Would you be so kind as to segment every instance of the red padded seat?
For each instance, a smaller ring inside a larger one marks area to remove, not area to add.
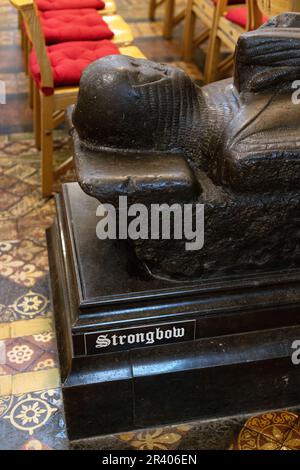
[[[36,0],[37,6],[40,11],[56,10],[69,9],[92,8],[100,10],[105,8],[105,2],[102,0]]]
[[[42,28],[45,38],[47,44],[54,44],[59,42],[78,41],[92,41],[106,39],[112,39],[114,34],[100,14],[95,9],[87,9],[77,10],[72,10],[49,11],[40,12],[40,16]]]
[[[248,8],[246,7],[236,7],[238,8],[233,8],[228,11],[225,15],[225,18],[233,23],[238,25],[242,27],[242,28],[246,28],[247,24],[248,16]]]
[[[233,8],[228,11],[225,15],[225,18],[233,23],[238,25],[242,27],[242,28],[246,28],[247,24],[248,14],[248,8],[246,7],[236,7],[238,8]],[[268,18],[267,17],[263,17],[263,23],[267,22]]]
[[[229,0],[228,2],[228,6],[229,5],[244,4],[245,2],[245,0]],[[214,3],[217,4],[217,0],[213,0]]]
[[[89,64],[98,59],[109,55],[120,54],[119,48],[115,44],[108,40],[101,41],[69,42],[52,45],[47,47],[47,53],[51,63],[54,85],[55,87],[66,86],[78,86],[83,71]],[[36,54],[32,49],[30,56],[29,65],[31,74],[35,82],[40,89],[41,86],[41,76]],[[43,93],[48,96],[53,94],[53,88],[42,88]]]

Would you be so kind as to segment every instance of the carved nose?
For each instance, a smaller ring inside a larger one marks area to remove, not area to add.
[[[136,71],[132,74],[131,75],[130,80],[132,85],[139,86],[147,85],[159,82],[165,79],[166,75],[165,74],[147,70],[140,69],[139,71]]]
[[[165,70],[154,67],[149,66],[148,64],[146,65],[136,62],[132,62],[134,63],[130,63],[128,68],[126,71],[128,75],[131,85],[137,85],[135,86],[151,84],[158,82],[164,79],[168,76]]]

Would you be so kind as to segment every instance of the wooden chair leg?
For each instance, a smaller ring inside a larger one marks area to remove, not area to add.
[[[149,3],[149,19],[150,21],[154,21],[155,20],[156,4],[156,0],[150,0]]]
[[[21,46],[23,52],[25,45],[25,35],[24,31],[22,27],[20,27],[21,41]]]
[[[188,0],[186,12],[186,16],[184,21],[183,42],[183,52],[182,56],[184,61],[189,62],[192,60],[193,48],[193,43],[195,27],[196,17],[193,11],[193,0]]]
[[[41,146],[42,160],[41,164],[42,178],[42,193],[43,197],[48,197],[52,195],[53,189],[53,97],[40,94],[41,116]]]
[[[21,15],[20,11],[18,11],[18,25],[19,29],[22,29],[22,13]]]
[[[209,37],[209,41],[205,67],[204,78],[205,83],[210,83],[217,80],[218,66],[219,66],[221,47],[222,42],[218,36],[218,31],[220,19],[224,14],[226,10],[227,4],[227,0],[218,0],[216,7],[212,26]]]
[[[163,4],[167,0],[150,0],[149,3],[149,19],[150,21],[154,21],[155,20],[155,16],[157,8]]]
[[[217,80],[219,59],[220,59],[221,41],[217,35],[216,31],[212,30],[211,33],[206,60],[205,67],[204,80],[206,84],[213,82]]]
[[[30,43],[28,38],[26,34],[24,34],[24,46],[23,50],[24,66],[25,72],[27,76],[29,73],[29,69],[28,64],[29,60],[30,48]]]
[[[170,39],[172,37],[173,25],[175,9],[175,0],[166,0],[166,5],[164,22],[163,29],[163,35],[166,39]]]
[[[35,84],[33,82],[31,78],[31,80],[33,88],[33,120],[34,126],[35,144],[38,150],[42,149],[41,148],[41,111],[40,98],[40,94],[39,90]]]
[[[34,85],[33,80],[30,74],[29,77],[29,97],[28,99],[29,103],[29,107],[32,109],[34,109]]]

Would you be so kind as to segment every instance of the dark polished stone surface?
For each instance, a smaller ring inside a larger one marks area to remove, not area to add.
[[[248,413],[297,405],[300,382],[298,371],[291,361],[291,344],[299,335],[299,272],[293,271],[236,278],[226,277],[202,283],[166,283],[158,287],[157,280],[150,276],[146,279],[137,271],[127,270],[127,264],[119,261],[126,259],[126,248],[111,251],[111,244],[98,240],[95,234],[95,201],[84,194],[77,184],[69,184],[64,187],[63,195],[57,198],[57,217],[54,225],[48,233],[48,244],[52,294],[60,361],[62,386],[68,435],[71,440],[111,433],[136,432],[141,428],[166,425],[194,419],[202,420],[235,415],[242,410]],[[127,327],[155,329],[167,323],[172,330],[178,320],[194,321],[195,325],[195,337],[173,344],[156,342],[142,349],[137,344],[122,351],[105,352],[106,343],[91,354],[86,347],[86,335],[92,334],[101,341],[107,337],[106,331],[113,331],[116,336]],[[107,276],[108,265],[112,273]],[[249,394],[249,382],[253,393]]]

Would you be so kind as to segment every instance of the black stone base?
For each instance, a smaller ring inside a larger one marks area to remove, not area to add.
[[[57,196],[57,216],[53,227],[47,232],[52,296],[60,360],[62,385],[68,434],[71,440],[147,427],[196,419],[207,419],[299,405],[300,368],[291,362],[293,340],[300,339],[300,270],[208,280],[186,283],[174,283],[148,277],[141,268],[126,244],[98,240],[96,236],[96,201],[84,194],[77,184],[66,184],[62,196]]]

